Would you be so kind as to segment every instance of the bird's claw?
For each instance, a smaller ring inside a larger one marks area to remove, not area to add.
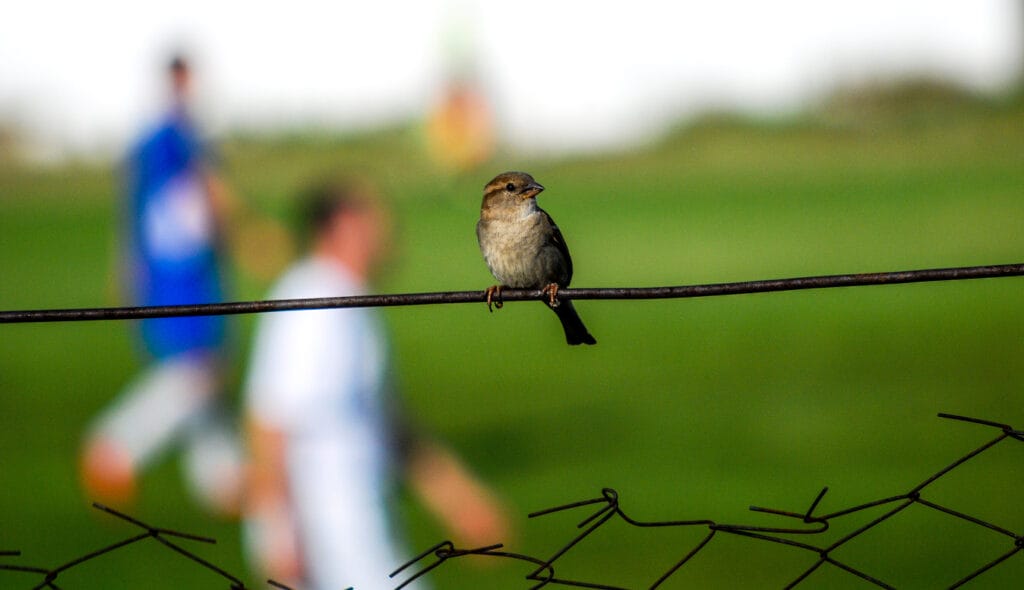
[[[557,293],[560,287],[555,283],[551,283],[543,288],[542,292],[549,296],[549,306],[553,308],[558,307],[560,302],[557,299]]]
[[[502,286],[497,285],[486,288],[486,299],[489,312],[493,312],[492,306],[497,309],[501,309],[503,306],[503,302],[501,296]]]

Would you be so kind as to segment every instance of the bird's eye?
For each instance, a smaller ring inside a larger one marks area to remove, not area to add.
[[[514,191],[515,187],[514,183],[509,182],[505,187],[507,191]]]

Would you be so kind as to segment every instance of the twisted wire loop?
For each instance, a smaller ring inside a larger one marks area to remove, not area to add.
[[[828,491],[826,486],[814,498],[807,509],[799,512],[755,506],[749,507],[751,511],[799,521],[802,527],[772,527],[718,523],[711,519],[642,521],[630,516],[621,508],[618,491],[605,487],[599,496],[533,512],[528,515],[533,518],[585,507],[597,507],[576,525],[577,533],[545,559],[515,554],[515,558],[534,563],[538,566],[526,576],[527,580],[541,582],[531,588],[539,588],[548,584],[612,590],[625,590],[617,586],[555,577],[555,563],[613,518],[637,528],[668,527],[705,527],[708,532],[676,562],[658,575],[648,587],[652,590],[659,587],[708,546],[718,533],[740,536],[816,554],[819,558],[784,587],[795,588],[827,564],[880,588],[894,587],[868,572],[834,557],[836,550],[913,506],[923,507],[1007,537],[1011,542],[1010,548],[952,583],[950,588],[958,588],[996,567],[1024,550],[1024,535],[950,507],[922,498],[922,491],[955,469],[1006,440],[1024,441],[1024,432],[1006,424],[975,418],[942,413],[940,418],[980,425],[1001,430],[998,436],[961,456],[905,493],[876,500],[825,514],[815,514]],[[501,545],[469,550],[455,548],[450,541],[444,541],[399,568],[392,576],[433,553],[437,558],[396,589],[437,568],[450,559],[472,554],[508,557],[493,551]],[[885,506],[886,511],[829,544],[819,544],[798,540],[801,536],[810,538],[828,531],[833,520]]]
[[[531,574],[530,578],[541,582],[531,588],[540,588],[550,583],[558,581],[554,578],[554,570],[549,564],[545,564],[542,560],[526,555],[501,550],[504,545],[496,544],[470,549],[458,549],[450,540],[444,540],[423,552],[400,566],[389,574],[389,578],[394,578],[417,563],[422,561],[433,555],[437,560],[429,563],[396,586],[394,590],[400,590],[442,564],[449,559],[470,555],[487,556],[528,562],[540,566],[536,572],[544,572],[543,577]]]
[[[482,303],[488,301],[487,290],[460,291],[275,300],[139,307],[121,307],[0,311],[0,324],[141,319],[166,317],[251,314],[280,311],[366,307],[381,307],[460,303]],[[819,276],[682,286],[631,288],[592,288],[558,289],[556,296],[559,300],[584,299],[618,300],[688,298],[828,288],[1011,277],[1024,275],[1024,263],[1010,264]],[[501,301],[544,300],[550,296],[547,291],[527,289],[501,289]]]

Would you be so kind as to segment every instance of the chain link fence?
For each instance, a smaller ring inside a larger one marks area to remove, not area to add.
[[[949,581],[949,588],[959,588],[977,579],[983,585],[984,575],[1024,551],[1024,533],[926,498],[928,488],[964,464],[999,445],[1024,442],[1024,432],[1010,425],[969,417],[941,414],[941,418],[977,424],[999,432],[995,437],[959,457],[906,492],[820,515],[816,510],[829,489],[823,488],[805,511],[799,512],[753,506],[749,510],[778,517],[789,524],[774,527],[720,523],[712,519],[645,521],[634,519],[622,508],[618,491],[604,488],[598,496],[530,513],[530,519],[567,511],[588,508],[594,510],[580,521],[566,542],[545,557],[508,551],[501,544],[472,548],[461,548],[449,541],[442,541],[391,572],[395,590],[403,588],[454,559],[472,556],[523,562],[533,566],[523,581],[525,587],[535,589],[547,586],[563,586],[609,590],[627,590],[621,586],[607,584],[599,580],[571,579],[560,576],[555,570],[561,561],[586,539],[613,521],[644,529],[674,527],[701,528],[707,532],[694,545],[679,548],[679,559],[665,570],[652,570],[650,582],[641,587],[658,589],[684,568],[701,567],[695,558],[724,535],[736,535],[767,544],[776,544],[817,557],[809,567],[792,573],[792,579],[784,588],[794,588],[810,580],[824,568],[834,568],[882,589],[896,587],[862,566],[857,566],[836,556],[837,550],[854,540],[868,536],[880,536],[879,525],[899,517],[913,507],[933,511],[947,518],[956,519],[1005,540],[1005,549],[983,563],[962,563],[963,573],[958,579]],[[137,534],[88,552],[53,567],[20,564],[20,551],[0,549],[0,572],[28,577],[30,581],[24,586],[3,583],[3,587],[15,587],[59,589],[58,580],[65,572],[139,542],[156,542],[221,578],[233,590],[247,589],[242,579],[183,546],[183,542],[216,543],[211,538],[154,526],[106,506],[94,504],[95,508],[141,530]],[[838,520],[859,519],[858,524],[849,532],[829,543],[816,543]],[[284,590],[299,590],[269,579],[268,587]],[[1006,515],[1006,520],[1020,522],[1020,513]],[[873,509],[884,509],[881,515],[872,517]]]

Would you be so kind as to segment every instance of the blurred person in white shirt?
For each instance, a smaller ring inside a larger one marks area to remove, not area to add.
[[[351,586],[361,590],[393,588],[388,574],[409,558],[390,525],[392,476],[404,474],[411,488],[450,530],[456,542],[477,546],[506,541],[507,526],[504,509],[489,491],[475,479],[449,450],[418,432],[402,412],[392,390],[388,346],[377,312],[370,308],[275,312],[260,317],[245,393],[247,429],[251,458],[246,520],[246,536],[250,555],[264,574],[280,582],[314,590],[337,590]],[[272,299],[363,295],[389,243],[389,216],[372,187],[365,184],[332,183],[313,189],[307,199],[306,224],[311,235],[308,255],[288,269],[271,292]]]

